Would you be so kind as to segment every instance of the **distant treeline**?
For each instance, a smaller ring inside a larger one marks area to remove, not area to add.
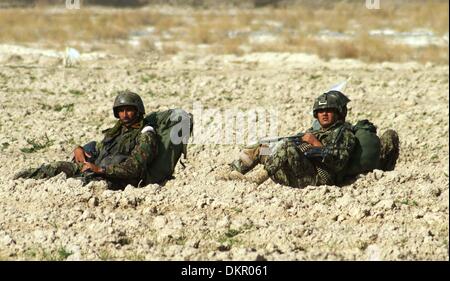
[[[277,7],[282,7],[301,4],[301,5],[327,7],[328,6],[332,6],[338,2],[360,2],[365,3],[366,0],[294,0],[68,0],[71,1],[79,1],[83,5],[96,5],[122,7],[138,7],[148,5],[162,5],[183,6],[187,6],[203,8],[216,7],[241,7],[246,8],[270,6]],[[0,0],[0,8],[19,7],[30,7],[44,5],[65,5],[66,0]],[[396,2],[400,3],[405,2],[421,2],[421,0],[390,0],[390,2]],[[431,2],[445,2],[448,0],[435,0]]]

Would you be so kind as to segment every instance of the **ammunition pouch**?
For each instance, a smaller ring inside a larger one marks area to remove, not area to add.
[[[106,167],[110,165],[122,163],[124,161],[130,156],[127,155],[118,154],[114,155],[109,155],[103,158],[98,165],[98,166],[102,167]]]
[[[309,159],[318,159],[322,160],[327,157],[330,153],[328,148],[324,147],[314,147],[304,152],[305,157],[306,157]]]

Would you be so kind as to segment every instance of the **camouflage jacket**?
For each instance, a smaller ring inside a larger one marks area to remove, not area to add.
[[[142,121],[128,128],[124,126],[119,120],[114,127],[103,131],[105,135],[104,139],[96,144],[96,149],[98,153],[95,164],[105,169],[105,177],[118,185],[125,185],[130,184],[137,186],[142,179],[145,185],[146,179],[146,169],[155,158],[157,153],[157,149],[156,134],[152,131],[144,130],[144,125]]]
[[[318,165],[329,173],[333,179],[334,182],[339,182],[342,178],[342,174],[353,152],[356,142],[356,138],[351,130],[351,124],[344,122],[338,121],[327,129],[315,129],[310,128],[307,132],[311,133],[331,152],[318,163],[315,163]]]

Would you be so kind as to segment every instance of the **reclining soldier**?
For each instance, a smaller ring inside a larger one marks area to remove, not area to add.
[[[270,153],[264,153],[268,148],[266,144],[259,144],[246,148],[241,152],[238,160],[233,161],[230,165],[232,171],[227,173],[222,179],[243,179],[260,184],[270,177],[274,182],[291,187],[301,188],[311,185],[339,185],[345,177],[345,170],[355,148],[357,141],[350,124],[345,121],[347,113],[347,104],[350,100],[342,93],[338,91],[330,91],[319,96],[315,101],[313,108],[313,114],[320,125],[318,128],[310,128],[297,141],[284,140],[278,141]],[[384,170],[393,170],[399,153],[399,144],[397,132],[388,129],[380,139],[381,143],[381,153],[378,168]],[[243,176],[258,164],[262,164],[264,169],[250,176]]]
[[[111,188],[122,188],[129,184],[136,186],[140,184],[147,184],[147,175],[146,170],[156,156],[157,152],[156,136],[152,127],[144,125],[143,118],[145,114],[145,109],[141,97],[135,93],[128,91],[120,91],[115,99],[113,107],[113,113],[115,117],[119,119],[113,127],[104,131],[104,139],[100,142],[90,142],[83,147],[77,146],[73,152],[74,156],[72,162],[66,161],[60,161],[43,165],[37,168],[25,169],[14,176],[15,179],[20,178],[28,178],[41,179],[55,176],[62,172],[69,177],[80,177],[86,182],[95,179],[106,179]]]

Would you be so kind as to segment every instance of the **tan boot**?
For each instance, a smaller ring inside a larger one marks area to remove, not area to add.
[[[229,175],[229,180],[245,180],[245,176],[239,172],[237,171],[232,171]]]
[[[230,165],[233,169],[241,173],[241,174],[245,174],[250,171],[258,164],[259,164],[259,152],[260,146],[258,145],[257,145],[245,148],[241,151],[239,155],[239,159],[232,162]]]
[[[250,182],[259,185],[265,182],[269,177],[268,173],[264,168],[262,165],[260,168],[253,171],[245,175],[245,179]]]
[[[245,176],[241,173],[232,168],[230,165],[226,165],[221,169],[216,172],[215,179],[218,180],[245,180]]]

